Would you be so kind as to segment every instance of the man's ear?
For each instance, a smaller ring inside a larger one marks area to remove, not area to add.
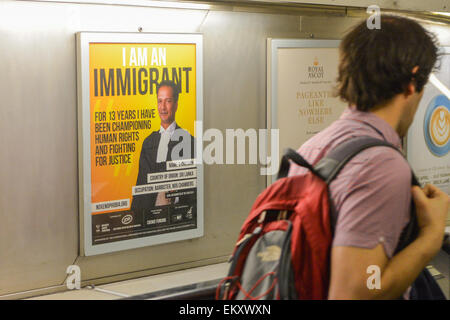
[[[414,82],[411,82],[407,85],[405,93],[405,97],[408,97],[416,92],[416,88],[414,87],[416,87]]]
[[[408,84],[406,88],[405,95],[407,97],[415,93],[416,91],[416,87],[415,76],[417,73],[419,69],[419,66],[415,66],[412,70],[411,72],[413,76],[412,77],[412,81]]]

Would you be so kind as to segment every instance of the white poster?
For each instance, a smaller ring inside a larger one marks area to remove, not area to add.
[[[279,129],[279,147],[280,157],[285,148],[298,149],[304,142],[339,118],[347,105],[334,95],[334,91],[338,74],[338,51],[339,41],[331,40],[297,40],[271,39],[268,44],[269,58],[268,63],[269,67],[268,90],[268,128]]]
[[[447,96],[434,85],[430,81],[425,87],[424,94],[415,116],[414,120],[408,132],[407,141],[407,158],[420,182],[424,186],[425,184],[430,183],[437,186],[450,195],[450,102]],[[440,70],[434,74],[439,81],[447,87],[450,87],[450,46],[442,50],[446,53],[441,57]]]

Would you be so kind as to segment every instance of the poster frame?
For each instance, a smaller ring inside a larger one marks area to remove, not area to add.
[[[272,129],[279,129],[277,116],[278,112],[277,100],[278,102],[278,57],[277,53],[279,49],[294,48],[338,48],[340,44],[341,40],[323,39],[299,39],[277,38],[268,38],[267,41],[267,112],[266,117],[267,121],[266,123],[268,131]],[[266,184],[268,186],[276,180],[276,175],[267,175]],[[270,139],[267,139],[266,150],[271,150]]]
[[[78,32],[76,35],[77,67],[78,151],[79,199],[79,232],[80,238],[79,247],[81,256],[90,256],[161,244],[202,237],[204,235],[203,176],[203,163],[197,160],[197,228],[145,237],[141,237],[102,244],[93,245],[92,233],[91,196],[91,162],[90,154],[91,150],[90,139],[90,106],[89,47],[90,43],[125,43],[148,44],[152,43],[189,44],[196,44],[196,121],[203,121],[203,35],[199,33],[140,33]],[[202,142],[196,142],[197,147],[202,147]]]

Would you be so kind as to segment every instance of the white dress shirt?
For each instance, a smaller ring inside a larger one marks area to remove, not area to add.
[[[161,135],[161,138],[158,146],[157,157],[157,163],[163,162],[167,160],[168,145],[173,134],[176,128],[176,122],[174,121],[165,129],[161,126],[159,131]],[[158,192],[157,197],[155,205],[158,206],[167,205],[171,203],[169,199],[166,198],[166,192]],[[174,197],[176,198],[172,200],[174,204],[179,202],[179,197]]]
[[[176,122],[174,121],[165,129],[161,126],[160,130],[159,131],[161,135],[161,138],[158,146],[157,157],[157,161],[158,163],[163,162],[167,160],[168,146],[168,145],[173,134],[176,128]]]

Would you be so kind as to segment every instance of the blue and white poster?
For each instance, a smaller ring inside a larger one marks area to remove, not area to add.
[[[431,80],[434,76],[441,84],[441,85],[435,81],[429,81],[425,88],[425,91],[414,120],[409,130],[407,138],[407,158],[422,185],[429,183],[437,186],[450,195],[450,101],[448,96],[444,93],[450,85],[450,46],[442,49],[444,53],[440,60],[440,70],[430,77]]]

